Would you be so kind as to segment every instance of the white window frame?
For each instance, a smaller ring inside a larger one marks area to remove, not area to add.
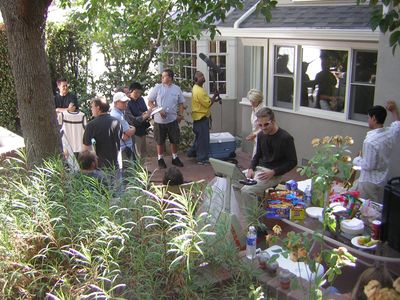
[[[186,64],[182,66],[185,70],[184,74],[177,74],[182,76],[175,76],[175,79],[180,80],[192,81],[193,80],[193,76],[196,70],[198,57],[198,52],[194,53],[193,51],[192,53],[192,42],[196,43],[196,51],[198,51],[198,44],[197,46],[198,41],[196,40],[189,40],[187,41],[181,40],[174,42],[177,43],[178,50],[176,51],[172,51],[175,49],[168,48],[168,52],[170,56],[182,58],[184,56],[188,55],[192,58],[195,57],[196,59],[196,64],[193,64],[193,59],[190,60],[190,65]],[[181,52],[180,45],[181,42],[185,43],[185,47],[186,43],[190,43],[190,52],[186,52],[186,47],[183,48],[185,48],[183,52]],[[187,68],[192,69],[190,77],[186,77],[186,70]],[[165,64],[166,68],[171,66],[167,61]]]
[[[268,98],[267,105],[277,111],[281,111],[299,114],[337,121],[362,125],[366,122],[351,120],[349,112],[351,99],[350,98],[351,76],[353,56],[354,54],[353,50],[363,50],[378,51],[378,43],[349,42],[335,41],[309,40],[298,40],[276,39],[271,39],[269,42],[268,55],[268,66],[274,66],[274,56],[275,46],[284,46],[295,47],[295,68],[294,73],[295,77],[294,88],[294,95],[293,108],[291,109],[275,106],[273,104],[273,95],[274,71],[272,67],[268,68],[267,84]],[[301,50],[303,46],[343,51],[349,51],[346,79],[346,88],[345,92],[346,98],[344,113],[300,106],[301,80],[301,76],[300,72],[301,68]]]

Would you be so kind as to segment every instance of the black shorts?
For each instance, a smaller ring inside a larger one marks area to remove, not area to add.
[[[170,123],[164,124],[155,123],[154,126],[154,137],[157,144],[158,145],[162,145],[165,143],[167,135],[171,144],[175,144],[178,145],[180,141],[180,129],[177,121],[176,120]]]

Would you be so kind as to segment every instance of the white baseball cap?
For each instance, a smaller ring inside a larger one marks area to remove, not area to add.
[[[118,102],[116,101],[120,101],[125,102],[130,100],[130,98],[126,96],[126,94],[122,92],[118,92],[113,95],[113,103]]]

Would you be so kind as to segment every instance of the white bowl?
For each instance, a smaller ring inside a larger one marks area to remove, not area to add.
[[[341,231],[350,235],[359,235],[363,233],[364,231],[364,224],[361,220],[354,218],[353,219],[340,221],[342,222],[340,224]]]

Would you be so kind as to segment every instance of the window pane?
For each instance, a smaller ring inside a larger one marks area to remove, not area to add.
[[[220,47],[219,52],[222,53],[226,53],[227,51],[227,45],[226,41],[220,41],[219,44]]]
[[[302,65],[301,69],[302,75],[301,98],[300,105],[328,110],[342,112],[345,104],[346,82],[348,52],[339,50],[320,49],[309,47],[303,47],[302,52]]]
[[[209,44],[209,52],[211,53],[215,53],[217,52],[216,45],[216,41],[210,41]]]
[[[351,96],[350,118],[354,120],[363,121],[367,120],[367,110],[372,107],[374,102],[375,84],[377,57],[377,51],[354,51],[353,62],[354,67],[352,73]]]
[[[274,105],[283,107],[290,108],[292,107],[291,103],[293,103],[293,82],[294,84],[293,78],[287,77],[275,76],[274,81]],[[291,105],[287,105],[288,102]],[[285,103],[280,103],[280,102],[284,102]]]
[[[275,46],[274,57],[274,83],[273,100],[274,106],[289,108],[293,107],[292,102],[293,104],[294,78],[294,73],[293,75],[294,67],[294,47],[284,46]]]

